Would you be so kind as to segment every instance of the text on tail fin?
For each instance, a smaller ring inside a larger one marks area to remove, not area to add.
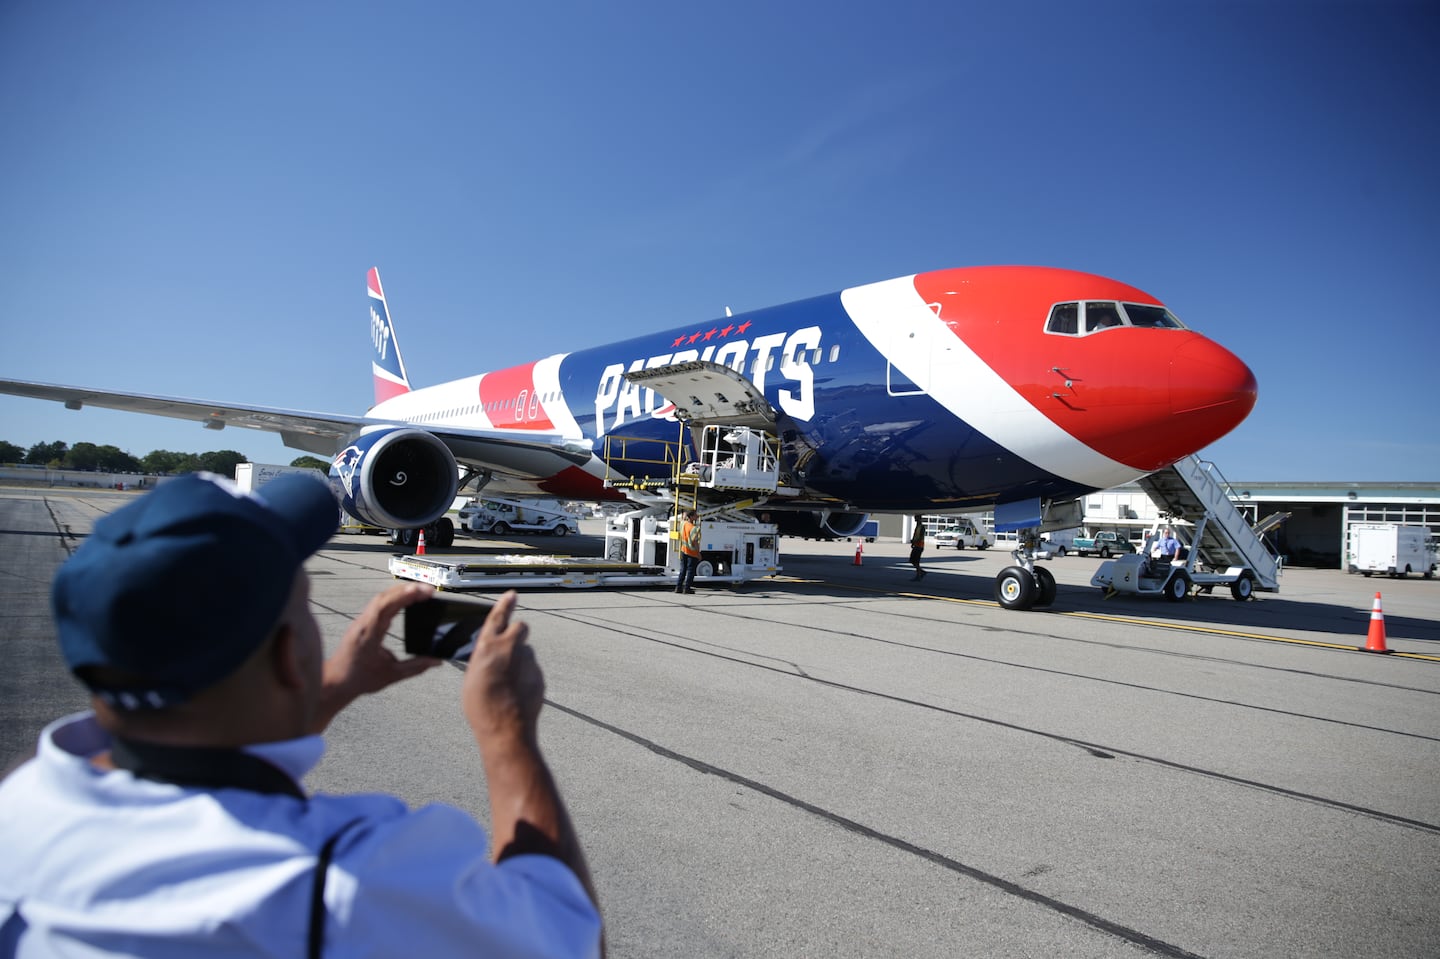
[[[398,346],[377,268],[372,267],[367,273],[367,289],[372,340],[372,365],[376,405],[411,390]]]

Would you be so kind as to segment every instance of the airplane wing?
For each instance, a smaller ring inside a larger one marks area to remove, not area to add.
[[[280,434],[286,446],[332,459],[345,438],[367,427],[407,425],[381,419],[265,407],[224,404],[147,394],[100,390],[0,378],[0,393],[57,401],[74,410],[89,406],[190,420],[216,430],[231,426]],[[457,462],[523,478],[551,476],[565,467],[585,464],[593,453],[588,442],[549,433],[528,432],[524,437],[498,430],[476,430],[441,425],[419,427],[449,446]]]
[[[155,415],[199,422],[207,428],[216,430],[231,426],[282,434],[286,446],[328,457],[335,453],[340,439],[366,424],[363,418],[259,407],[216,404],[186,399],[146,394],[95,390],[69,386],[17,380],[0,379],[0,393],[62,402],[68,409],[78,410],[87,405],[102,408]]]

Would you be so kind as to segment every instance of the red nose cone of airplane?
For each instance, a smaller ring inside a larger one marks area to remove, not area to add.
[[[1257,383],[1253,372],[1232,353],[1212,341],[1197,335],[1173,352],[1170,363],[1170,416],[1165,427],[1170,436],[1165,463],[1194,453],[1227,434],[1242,422],[1254,407],[1257,397]]]

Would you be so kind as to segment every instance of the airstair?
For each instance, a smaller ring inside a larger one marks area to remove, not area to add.
[[[1277,591],[1282,562],[1260,535],[1284,518],[1269,517],[1253,528],[1232,503],[1230,485],[1214,465],[1193,455],[1140,479],[1138,483],[1162,512],[1177,520],[1186,520],[1194,525],[1194,548],[1201,563],[1215,571],[1244,569],[1249,571],[1257,590]]]

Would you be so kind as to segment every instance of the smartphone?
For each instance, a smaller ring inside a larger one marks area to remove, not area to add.
[[[489,603],[471,600],[433,598],[407,607],[404,611],[404,648],[409,654],[464,662],[468,661],[475,637],[493,605]]]

